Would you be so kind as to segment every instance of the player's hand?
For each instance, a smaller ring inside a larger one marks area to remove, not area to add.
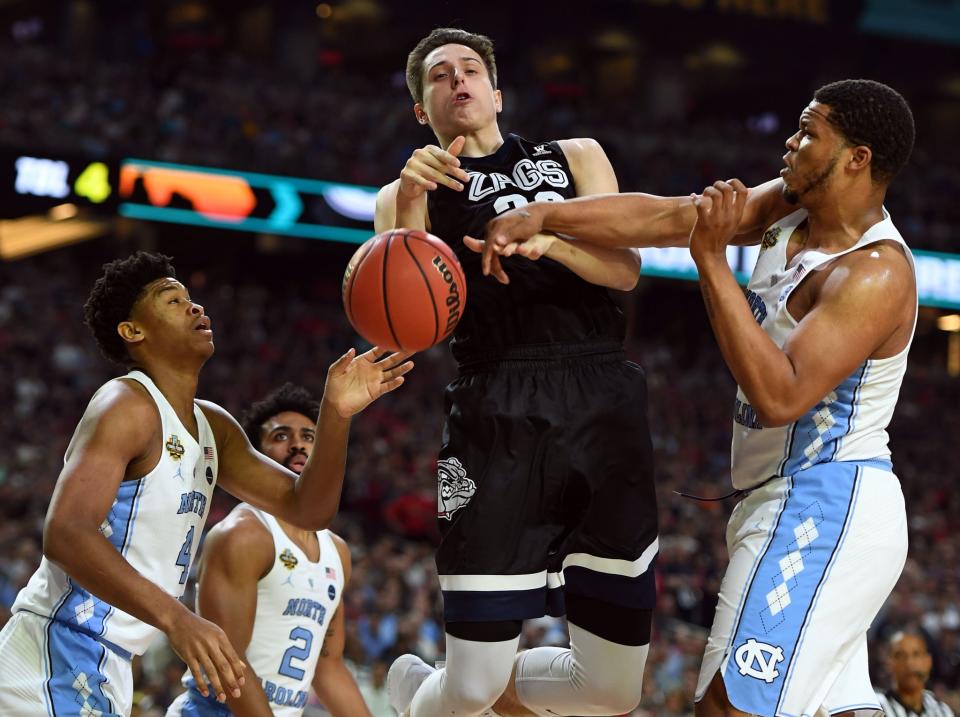
[[[491,273],[499,279],[498,272],[503,272],[502,266],[499,260],[499,256],[519,255],[534,261],[548,254],[550,249],[558,239],[557,235],[540,233],[521,243],[509,244],[499,253],[494,249]],[[481,254],[485,252],[487,242],[468,236],[464,236],[464,243],[470,250]],[[503,283],[510,283],[504,272],[503,277]]]
[[[245,684],[245,664],[238,656],[226,635],[218,626],[184,608],[178,615],[170,629],[166,633],[171,646],[189,668],[198,689],[204,697],[209,696],[209,682],[218,701],[225,702],[228,690],[232,697],[240,698],[240,688]]]
[[[435,190],[441,184],[457,191],[461,191],[465,188],[463,182],[469,181],[469,176],[465,170],[461,169],[458,157],[465,144],[465,136],[457,136],[445,151],[437,145],[428,145],[414,151],[401,172],[399,192],[408,199],[414,199],[429,191]]]
[[[694,259],[710,255],[725,254],[727,247],[737,233],[747,200],[748,190],[739,179],[732,179],[726,182],[718,181],[705,189],[701,195],[691,195],[697,211],[697,218],[690,236],[690,251]]]
[[[482,270],[484,275],[492,275],[505,285],[509,280],[503,270],[499,257],[512,255],[518,251],[517,244],[523,244],[542,232],[543,217],[537,202],[506,212],[489,221],[485,230],[486,239],[483,246]],[[478,240],[472,237],[465,237],[464,240],[471,249]],[[537,252],[531,246],[531,256]]]
[[[368,351],[358,356],[355,349],[351,349],[329,367],[327,376],[323,400],[334,408],[342,418],[349,418],[364,409],[371,403],[383,395],[398,388],[404,382],[404,375],[414,367],[413,362],[407,360],[412,354],[408,352],[389,353],[374,346]]]

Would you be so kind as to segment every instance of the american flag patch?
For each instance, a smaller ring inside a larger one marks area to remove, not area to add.
[[[214,457],[214,451],[213,447],[207,446],[203,446],[203,453],[205,460],[209,461],[213,461]]]
[[[328,579],[335,580],[337,579],[337,574],[336,570],[330,567],[325,567],[325,574]]]
[[[806,267],[802,264],[798,266],[792,278],[792,282],[795,283],[799,281],[804,275],[806,271]]]

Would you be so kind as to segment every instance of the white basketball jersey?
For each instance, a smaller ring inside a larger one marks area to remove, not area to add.
[[[213,432],[199,406],[194,403],[194,413],[199,430],[199,443],[186,429],[167,400],[147,375],[133,370],[125,376],[142,384],[156,403],[161,422],[163,443],[160,460],[149,473],[139,479],[122,482],[109,512],[99,529],[133,568],[177,599],[183,594],[191,565],[205,521],[218,470],[217,453]],[[27,611],[62,622],[113,647],[132,654],[142,654],[160,630],[104,602],[73,581],[59,566],[43,558],[38,569],[16,599],[12,612]]]
[[[749,489],[774,476],[788,476],[821,462],[890,459],[887,427],[894,411],[907,362],[910,342],[896,356],[875,360],[867,360],[808,412],[792,424],[782,427],[762,427],[742,390],[738,387],[734,418],[732,449],[732,477],[734,488]],[[801,209],[774,223],[765,233],[758,260],[747,288],[747,299],[759,324],[778,346],[782,347],[797,324],[788,312],[787,303],[792,291],[806,278],[840,256],[879,241],[894,241],[902,246],[913,267],[913,257],[887,211],[883,210],[884,219],[869,228],[856,244],[842,252],[827,254],[813,250],[801,252],[788,266],[786,256],[790,236],[808,215]]]
[[[300,717],[304,709],[327,629],[341,601],[344,579],[343,568],[336,546],[327,530],[317,531],[320,550],[320,561],[312,562],[280,526],[275,517],[249,506],[244,506],[259,518],[272,533],[276,557],[269,572],[258,581],[256,616],[251,640],[246,652],[247,659],[260,680],[274,714],[278,717]]]

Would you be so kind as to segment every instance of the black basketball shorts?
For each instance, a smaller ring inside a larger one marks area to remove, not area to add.
[[[657,549],[657,519],[651,442],[647,421],[645,376],[640,366],[626,360],[618,344],[551,348],[549,354],[530,350],[520,358],[463,364],[460,376],[448,386],[445,398],[447,414],[438,466],[438,518],[442,540],[436,557],[446,622],[518,620],[565,613],[564,594],[575,594],[629,608],[652,610],[655,597],[654,566]]]

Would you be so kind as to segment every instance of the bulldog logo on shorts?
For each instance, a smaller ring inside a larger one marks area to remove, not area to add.
[[[455,512],[466,505],[476,492],[475,482],[467,477],[465,469],[457,458],[454,457],[438,461],[438,517],[450,520]]]

